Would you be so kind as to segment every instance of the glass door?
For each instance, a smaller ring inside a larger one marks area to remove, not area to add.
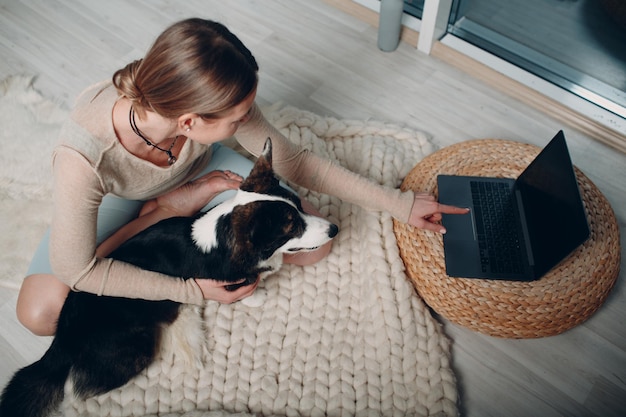
[[[626,119],[626,1],[622,0],[453,0],[448,32],[521,68],[586,99]]]
[[[419,19],[423,18],[422,17],[424,5],[424,0],[404,0],[404,12],[405,12]]]

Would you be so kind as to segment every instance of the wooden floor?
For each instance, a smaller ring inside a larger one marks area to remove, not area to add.
[[[561,128],[565,131],[574,162],[603,191],[615,209],[624,236],[626,217],[626,156],[610,149],[571,128],[491,88],[464,73],[403,43],[394,53],[383,53],[376,48],[377,29],[319,0],[256,1],[252,0],[135,0],[0,0],[0,78],[19,73],[38,74],[36,87],[47,96],[58,99],[69,106],[78,92],[93,82],[110,77],[115,70],[141,55],[164,26],[183,17],[198,16],[216,19],[228,25],[251,49],[261,65],[259,101],[262,105],[279,101],[324,115],[395,122],[425,131],[439,147],[474,138],[503,138],[543,145]],[[445,330],[453,342],[453,364],[459,380],[461,409],[464,416],[626,416],[626,289],[623,272],[604,306],[583,325],[557,336],[533,340],[507,340],[485,336],[444,321]],[[4,385],[14,371],[38,358],[50,340],[32,336],[17,323],[14,312],[16,293],[3,289],[0,293],[0,385]]]

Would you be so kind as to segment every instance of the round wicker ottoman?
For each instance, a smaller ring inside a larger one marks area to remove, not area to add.
[[[595,186],[580,170],[575,169],[589,220],[591,232],[590,239],[539,281],[521,282],[461,278],[452,278],[445,274],[442,235],[418,229],[394,220],[394,231],[409,278],[413,281],[418,293],[432,309],[450,321],[488,335],[509,338],[535,338],[559,334],[581,323],[597,310],[607,297],[619,273],[620,257],[619,229],[613,211],[605,198]],[[498,177],[517,177],[540,151],[539,147],[503,140],[488,139],[464,142],[440,150],[423,159],[403,181],[401,189],[437,194],[436,180],[437,174],[449,174]]]

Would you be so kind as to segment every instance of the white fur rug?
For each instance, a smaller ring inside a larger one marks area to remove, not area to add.
[[[388,214],[369,212],[327,196],[300,190],[302,196],[308,199],[341,227],[330,255],[317,265],[302,268],[289,265],[262,283],[266,303],[260,308],[210,303],[203,309],[189,309],[180,321],[195,348],[199,361],[190,365],[179,355],[166,354],[125,387],[83,402],[67,397],[63,405],[64,416],[143,416],[302,415],[446,416],[458,414],[456,381],[450,365],[449,345],[439,326],[406,277]],[[28,78],[13,78],[3,84],[4,96],[0,98],[0,112],[2,127],[0,162],[0,195],[2,219],[0,285],[17,289],[31,254],[50,217],[49,151],[59,128],[59,120],[65,113],[33,91]],[[275,106],[265,110],[268,117],[288,138],[383,184],[396,187],[415,164],[433,149],[423,134],[394,125],[369,121],[347,121],[324,117],[293,108]]]

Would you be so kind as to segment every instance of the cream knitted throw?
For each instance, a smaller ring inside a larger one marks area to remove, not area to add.
[[[189,309],[179,321],[200,359],[198,364],[187,364],[179,354],[165,354],[142,374],[122,388],[84,402],[67,397],[63,405],[63,416],[153,416],[294,415],[448,416],[458,414],[456,382],[450,366],[449,345],[440,327],[405,276],[404,267],[399,255],[390,216],[385,213],[369,212],[331,197],[301,190],[300,194],[341,227],[329,257],[316,265],[302,268],[288,265],[261,284],[265,300],[263,307],[248,307],[240,302],[230,306],[209,302],[203,311]],[[369,121],[348,121],[320,116],[293,108],[275,106],[266,110],[267,118],[290,139],[385,185],[398,187],[402,179],[421,158],[433,150],[424,134],[394,125]]]

